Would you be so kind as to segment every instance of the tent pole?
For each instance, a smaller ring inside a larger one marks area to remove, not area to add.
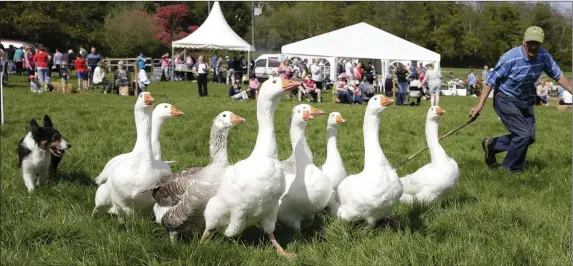
[[[248,51],[247,69],[247,76],[250,80],[250,48]]]

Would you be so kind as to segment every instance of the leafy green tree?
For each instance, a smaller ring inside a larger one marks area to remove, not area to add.
[[[104,42],[110,57],[133,57],[138,56],[139,52],[143,52],[148,55],[152,55],[160,45],[159,41],[154,37],[160,30],[151,16],[147,12],[140,10],[125,10],[112,13],[106,18],[104,26]]]

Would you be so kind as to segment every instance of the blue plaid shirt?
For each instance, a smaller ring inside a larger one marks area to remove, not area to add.
[[[561,77],[562,72],[548,52],[541,47],[535,59],[531,62],[521,45],[510,50],[501,56],[496,66],[487,79],[486,83],[502,93],[506,95],[515,97],[522,100],[528,100],[532,97],[537,95],[535,86],[535,82],[539,79],[542,71],[552,78],[557,80]]]

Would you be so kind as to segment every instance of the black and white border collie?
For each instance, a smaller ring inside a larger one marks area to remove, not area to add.
[[[18,167],[21,168],[23,178],[25,185],[30,193],[34,190],[35,186],[44,184],[48,176],[52,179],[56,177],[57,172],[57,168],[65,151],[71,148],[71,144],[64,140],[59,131],[53,125],[49,116],[45,114],[42,128],[34,118],[30,123],[30,132],[20,140],[18,147],[18,152],[19,156]]]

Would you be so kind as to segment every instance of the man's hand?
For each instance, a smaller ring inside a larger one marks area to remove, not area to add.
[[[470,117],[477,117],[479,114],[483,107],[483,105],[479,104],[475,106],[471,109],[470,113]]]

